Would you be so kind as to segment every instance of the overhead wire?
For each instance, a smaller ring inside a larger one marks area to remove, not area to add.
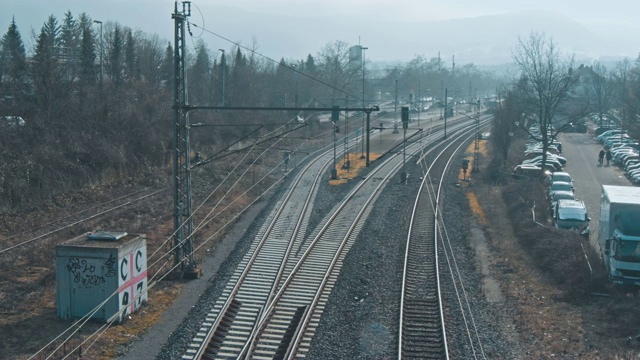
[[[252,53],[290,70],[300,75],[319,83],[328,87],[342,94],[351,96],[357,100],[362,101],[363,99],[357,96],[353,95],[326,82],[320,79],[314,77],[304,72],[298,70],[294,67],[290,66],[285,63],[281,63],[272,58],[247,47],[235,41],[229,39],[221,35],[207,29],[192,22],[186,21],[195,27],[200,28],[205,32],[224,40]]]
[[[47,358],[49,358],[59,350],[62,345],[71,339],[102,306],[112,297],[118,294],[116,290],[111,295],[84,317],[77,321],[42,348],[29,359],[33,358],[79,324],[78,328],[69,335]],[[252,205],[268,192],[276,185],[282,181],[283,177],[281,177],[255,199],[215,232],[206,239],[197,247],[193,249],[191,254],[193,254],[231,224]],[[218,213],[219,214],[228,208],[239,199],[245,195],[269,176],[282,165],[283,159],[258,181],[235,199]],[[180,261],[171,268],[157,280],[154,279],[161,273],[157,273],[148,280],[147,292],[174,270],[181,265]],[[149,265],[150,268],[158,263],[165,257],[169,258],[173,255],[173,251],[184,244],[185,239],[182,244],[176,244],[171,250]],[[79,345],[72,352],[76,350],[85,343],[94,335],[100,331],[100,337],[106,330],[104,325],[92,334]],[[175,234],[175,232],[148,257],[152,259],[155,255]],[[109,322],[109,326],[115,321],[122,312],[126,311],[126,307],[115,314],[113,319]],[[142,293],[132,299],[132,303],[139,299],[143,295]],[[203,204],[200,204],[192,214],[193,216]],[[197,227],[196,231],[203,227],[203,221]],[[306,141],[296,148],[294,152],[298,150]],[[296,119],[298,118],[294,116],[287,124]],[[248,167],[242,176],[246,174],[251,167]],[[279,129],[274,129],[269,135],[277,131]],[[209,221],[216,219],[213,216]],[[244,163],[240,161],[238,164]],[[94,344],[94,340],[90,346]],[[266,149],[263,153],[265,155]],[[286,126],[285,123],[282,127]]]
[[[79,220],[67,225],[57,229],[47,232],[36,237],[22,242],[4,249],[0,250],[0,254],[7,252],[14,249],[25,245],[53,234],[81,223],[95,218],[131,204],[135,202],[146,198],[167,190],[168,189],[164,188],[145,195],[138,198],[119,205],[115,207],[105,210],[93,215],[83,219]]]
[[[189,22],[187,23],[200,28],[202,32],[198,37],[202,35],[202,33],[206,32],[223,39],[231,43],[252,53],[267,59],[301,75],[326,86],[343,94],[349,95],[358,100],[363,100],[360,98],[349,94],[342,89],[339,89],[321,80],[311,76],[285,64],[284,65],[280,64],[275,60],[256,51],[243,46],[220,35],[210,31],[204,28],[204,17],[202,26]],[[275,186],[285,178],[281,177],[272,184],[267,190],[263,191],[260,195],[225,224],[207,238],[198,246],[191,251],[194,253],[216,236],[219,232],[223,230],[245,211]],[[52,344],[81,321],[80,320],[84,319],[76,331],[72,332],[63,343],[65,343],[95,314],[109,299],[117,294],[117,290],[99,305],[91,312],[79,320],[31,357],[32,358],[44,350],[44,349]],[[170,269],[170,271],[161,276],[159,280],[153,282],[156,276],[152,276],[148,282],[148,286],[146,292],[167,276],[170,272],[180,266],[182,262],[179,262]],[[272,172],[281,166],[283,160],[275,166],[256,183],[246,190],[241,196],[246,194],[258,184],[272,174]],[[152,267],[165,257],[169,258],[173,256],[173,252],[177,247],[182,246],[187,239],[185,238],[181,244],[177,244],[167,253],[151,264]],[[152,253],[149,257],[150,260],[167,242],[169,242],[180,228],[175,230],[173,234],[167,238],[163,244],[159,246],[157,250]],[[241,177],[234,184],[232,188],[245,176],[258,159],[256,159],[243,173]],[[211,213],[210,211],[201,222],[196,229],[196,232],[204,227],[205,221]],[[240,198],[240,195],[218,213],[219,214],[228,208]],[[203,204],[202,202],[190,216],[193,216],[197,210],[201,208]],[[48,358],[49,358],[61,348],[62,344],[54,350],[54,351]],[[117,318],[115,315],[111,322],[109,322],[109,327]],[[208,223],[216,217],[212,217],[206,222]],[[102,335],[106,329],[103,329],[98,337]],[[134,301],[138,299],[143,294],[139,294]],[[267,148],[260,156],[266,153],[269,148]],[[193,43],[193,36],[189,30],[191,37]],[[126,307],[119,311],[126,311]],[[90,346],[94,344],[95,340],[93,341]],[[293,118],[297,120],[297,115]],[[286,123],[289,124],[293,119]],[[214,191],[220,188],[218,186]],[[219,201],[216,207],[221,203]],[[80,345],[80,346],[86,342],[86,340]],[[245,157],[251,152],[250,150]],[[96,331],[92,336],[97,333]],[[307,139],[303,144],[306,143]],[[302,144],[297,147],[299,148]],[[211,196],[210,194],[207,199]],[[279,139],[276,143],[280,141]]]
[[[40,229],[53,224],[58,223],[73,216],[83,213],[98,207],[106,205],[111,203],[134,195],[149,189],[152,187],[145,187],[145,188],[137,190],[131,193],[112,199],[108,201],[97,204],[85,209],[79,210],[75,212],[57,219],[41,225],[34,227],[29,228],[28,230],[24,230],[4,238],[1,240],[5,241],[9,240],[18,236],[29,232],[33,232]]]

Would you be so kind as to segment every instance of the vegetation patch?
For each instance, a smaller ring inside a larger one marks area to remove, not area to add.
[[[486,217],[478,200],[478,199],[474,193],[469,191],[466,194],[468,200],[470,205],[470,208],[473,213],[477,218],[479,223],[486,226],[487,222]]]
[[[366,159],[361,159],[361,153],[348,153],[349,167],[346,167],[346,159],[342,158],[339,162],[338,160],[336,164],[337,175],[338,179],[336,180],[329,180],[329,185],[338,185],[345,184],[351,180],[358,176],[362,169],[366,168]],[[370,162],[374,161],[380,157],[380,154],[374,153],[370,153]]]

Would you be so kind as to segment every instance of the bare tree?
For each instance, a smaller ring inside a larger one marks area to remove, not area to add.
[[[597,63],[590,68],[584,68],[589,71],[585,83],[585,94],[589,104],[590,111],[598,116],[600,126],[602,126],[605,115],[609,113],[613,102],[615,89],[613,81],[609,75],[606,67],[599,63]]]
[[[625,76],[626,90],[623,95],[624,101],[624,110],[623,112],[625,120],[623,123],[624,128],[632,137],[637,139],[640,135],[640,56],[636,61],[635,66],[629,71],[629,75]]]
[[[498,152],[502,156],[502,160],[507,160],[508,153],[515,133],[519,125],[523,120],[523,112],[517,98],[512,91],[507,91],[505,95],[498,96],[504,101],[500,101],[496,107],[494,113],[494,118],[492,126],[491,135],[492,143]]]
[[[360,78],[356,75],[360,74],[361,66],[352,66],[349,61],[349,45],[343,41],[337,41],[326,44],[317,55],[320,60],[318,65],[321,77],[325,82],[331,86],[328,90],[330,93],[330,104],[334,104],[348,92],[350,86],[355,86]]]
[[[514,59],[521,71],[521,76],[514,85],[518,96],[523,106],[534,118],[529,120],[538,125],[540,130],[540,136],[529,133],[535,140],[542,142],[543,157],[542,162],[543,168],[546,161],[548,148],[566,124],[566,117],[561,119],[561,115],[566,115],[571,111],[573,98],[571,93],[576,83],[578,78],[572,74],[574,62],[574,56],[565,57],[560,52],[552,38],[540,33],[533,32],[526,38],[519,38],[519,42],[514,54]]]
[[[617,101],[614,102],[616,107],[620,110],[619,114],[620,118],[620,125],[624,126],[628,121],[628,109],[630,105],[630,101],[633,97],[628,90],[628,83],[631,71],[631,62],[626,58],[618,63],[617,62],[613,77],[615,81],[615,94]]]

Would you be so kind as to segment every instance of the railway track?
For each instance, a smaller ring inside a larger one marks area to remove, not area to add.
[[[343,202],[335,206],[307,240],[304,236],[318,184],[332,158],[330,152],[319,156],[301,171],[285,196],[274,209],[245,257],[239,265],[223,294],[203,323],[201,328],[182,359],[290,358],[303,357],[307,350],[333,285],[338,275],[344,257],[355,240],[375,200],[385,185],[402,164],[402,157],[397,154],[390,156],[370,173],[346,198]],[[419,153],[426,144],[415,143],[407,146],[408,153]]]
[[[400,322],[398,336],[398,359],[448,359],[449,355],[441,295],[439,265],[438,241],[441,235],[439,220],[440,196],[443,183],[452,161],[463,145],[477,134],[462,133],[444,147],[438,154],[424,177],[415,200],[407,236],[400,305]]]

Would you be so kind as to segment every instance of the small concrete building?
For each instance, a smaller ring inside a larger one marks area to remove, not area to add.
[[[57,313],[61,319],[80,318],[88,315],[92,318],[108,322],[117,317],[117,321],[121,321],[124,316],[137,310],[147,298],[147,264],[146,241],[143,235],[135,235],[124,232],[96,232],[79,236],[56,246]]]

